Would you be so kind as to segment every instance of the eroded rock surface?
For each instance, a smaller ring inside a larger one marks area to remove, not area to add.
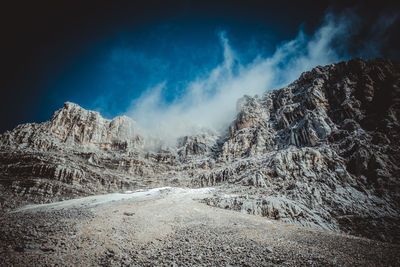
[[[399,244],[391,244],[330,231],[303,227],[267,219],[262,217],[211,207],[196,200],[210,194],[214,190],[209,188],[192,189],[172,188],[161,188],[146,191],[95,196],[49,204],[35,205],[5,215],[0,222],[0,266],[7,266],[95,266],[226,266],[396,266],[400,265]],[[122,199],[120,195],[125,195],[127,199]]]
[[[371,60],[354,59],[346,62],[316,67],[285,88],[266,92],[260,96],[246,96],[238,101],[238,115],[223,135],[210,132],[180,138],[174,146],[161,146],[151,151],[145,148],[155,141],[142,134],[135,122],[126,117],[118,117],[112,120],[103,119],[99,113],[85,110],[76,104],[68,103],[53,115],[50,121],[38,124],[24,124],[0,136],[0,185],[2,210],[8,210],[29,202],[40,203],[102,193],[170,185],[195,187],[218,186],[215,195],[203,200],[210,205],[267,217],[301,225],[347,232],[383,241],[400,242],[400,137],[400,64],[383,59]]]
[[[398,163],[400,159],[399,135],[400,95],[399,65],[385,60],[367,61],[355,59],[349,61],[316,68],[309,72],[303,73],[301,77],[286,88],[267,92],[261,97],[244,97],[240,102],[241,110],[229,130],[229,137],[222,147],[218,160],[232,162],[227,166],[213,169],[201,177],[201,183],[209,185],[216,181],[223,181],[240,186],[229,187],[227,195],[219,195],[206,201],[211,205],[238,210],[291,222],[360,234],[373,238],[394,241],[399,239],[400,172]]]

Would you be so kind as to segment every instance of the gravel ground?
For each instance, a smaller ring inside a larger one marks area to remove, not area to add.
[[[87,265],[119,266],[123,265],[144,266],[162,265],[169,266],[208,266],[212,265],[269,266],[280,265],[297,266],[301,265],[318,266],[400,266],[400,246],[318,229],[300,227],[275,221],[260,217],[212,207],[198,201],[210,195],[211,189],[186,189],[166,188],[156,194],[152,193],[146,198],[131,198],[94,203],[93,198],[64,204],[37,206],[21,211],[1,214],[0,229],[0,266],[18,265],[22,266]]]

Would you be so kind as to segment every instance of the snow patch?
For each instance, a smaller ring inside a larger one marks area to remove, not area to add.
[[[154,199],[167,196],[168,195],[172,195],[176,197],[200,197],[208,195],[212,192],[213,188],[205,188],[193,189],[187,188],[165,187],[157,188],[144,191],[126,191],[122,193],[115,193],[91,196],[63,201],[45,204],[40,204],[28,205],[12,212],[18,212],[38,210],[52,210],[68,208],[86,207],[90,207],[117,201],[128,201],[133,202]]]

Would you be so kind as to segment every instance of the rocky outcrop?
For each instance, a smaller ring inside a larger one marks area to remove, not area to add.
[[[100,113],[93,111],[88,111],[73,103],[66,102],[63,108],[55,112],[50,121],[38,124],[28,124],[20,125],[11,132],[7,132],[1,136],[1,143],[2,147],[15,148],[27,148],[44,151],[63,150],[70,149],[74,150],[76,146],[88,150],[94,148],[106,150],[115,150],[120,152],[124,152],[140,148],[143,144],[142,138],[137,132],[137,128],[134,121],[125,116],[117,117],[112,120],[107,120],[101,117]]]
[[[272,218],[303,225],[348,232],[377,239],[396,242],[400,242],[400,142],[400,64],[381,59],[368,61],[354,59],[349,61],[314,68],[286,87],[278,90],[267,91],[261,96],[245,96],[238,101],[238,114],[223,136],[208,130],[198,135],[178,138],[175,146],[159,145],[156,150],[148,150],[149,144],[158,143],[142,133],[135,122],[126,117],[118,117],[112,120],[103,119],[99,113],[85,110],[75,104],[67,103],[46,123],[21,125],[0,137],[0,185],[3,207],[13,207],[25,201],[44,202],[84,195],[169,185],[200,187],[207,186],[219,186],[214,196],[205,200],[206,204]]]
[[[359,59],[315,68],[309,72],[303,73],[299,79],[285,88],[267,92],[261,97],[244,97],[240,102],[240,110],[236,120],[230,127],[228,140],[223,144],[219,160],[233,161],[227,169],[210,171],[202,176],[202,184],[213,184],[213,181],[227,181],[241,186],[227,189],[231,194],[220,195],[206,200],[208,204],[312,226],[361,233],[365,236],[387,240],[400,240],[399,218],[400,204],[399,140],[400,126],[399,122],[400,100],[400,65],[386,60],[366,61]],[[230,174],[220,176],[225,172]]]

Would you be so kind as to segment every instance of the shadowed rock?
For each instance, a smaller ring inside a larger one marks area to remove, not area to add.
[[[262,96],[246,96],[238,101],[238,115],[223,135],[207,131],[196,136],[181,137],[174,146],[161,145],[153,150],[146,149],[147,144],[156,142],[143,134],[135,122],[126,117],[118,117],[112,120],[103,119],[98,112],[85,110],[77,105],[68,102],[46,123],[21,125],[0,136],[0,175],[1,205],[4,210],[29,202],[41,203],[87,195],[168,185],[197,187],[208,186],[220,186],[213,197],[203,200],[210,205],[268,217],[302,225],[347,232],[376,239],[395,242],[400,242],[400,170],[398,164],[400,160],[400,67],[398,63],[381,59],[366,61],[358,58],[349,61],[318,67],[301,75],[299,79],[282,89],[265,92]]]

